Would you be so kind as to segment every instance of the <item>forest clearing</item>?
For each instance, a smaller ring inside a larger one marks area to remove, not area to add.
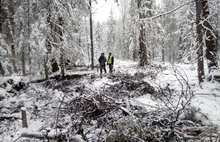
[[[15,141],[19,142],[28,141],[32,142],[37,141],[80,141],[138,141],[195,141],[208,140],[217,141],[219,138],[219,125],[220,119],[218,115],[220,97],[219,82],[205,83],[202,88],[197,86],[196,71],[193,65],[174,65],[167,63],[152,63],[152,65],[139,70],[137,62],[121,61],[116,61],[118,65],[115,66],[116,73],[112,74],[106,74],[101,78],[97,71],[68,71],[75,78],[67,78],[62,80],[61,78],[54,78],[38,83],[31,83],[22,77],[14,76],[7,78],[1,81],[1,115],[0,119],[1,131],[1,140],[6,141]],[[25,107],[27,118],[27,127],[23,127],[21,111]],[[23,84],[18,91],[18,84]]]
[[[220,71],[219,67],[220,43],[219,35],[220,31],[220,0],[106,0],[0,0],[0,142],[37,142],[41,141],[56,142],[183,142],[220,142],[220,118],[219,114],[220,104]]]

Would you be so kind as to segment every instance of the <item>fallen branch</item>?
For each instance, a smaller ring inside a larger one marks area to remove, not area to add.
[[[120,111],[121,109],[122,111],[125,116],[130,115],[130,116],[134,116],[130,111],[123,107],[119,107]]]

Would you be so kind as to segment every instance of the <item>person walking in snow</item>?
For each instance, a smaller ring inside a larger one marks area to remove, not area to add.
[[[104,54],[105,53],[101,53],[101,55],[98,60],[100,64],[100,74],[102,74],[102,71],[103,69],[106,74],[106,65],[105,67],[107,59],[106,58]]]
[[[114,73],[113,72],[114,58],[113,56],[110,52],[109,54],[107,63],[109,66],[110,73]]]

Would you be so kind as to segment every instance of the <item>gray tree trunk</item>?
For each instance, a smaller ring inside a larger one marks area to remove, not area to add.
[[[21,53],[21,57],[22,67],[22,75],[25,76],[26,76],[26,67],[25,54],[24,45],[23,45]]]
[[[91,48],[91,68],[94,69],[94,54],[93,39],[93,28],[92,13],[92,0],[89,1],[90,11],[90,34]]]
[[[145,31],[143,22],[140,22],[140,26],[139,41],[139,49],[140,47],[139,51],[140,65],[141,66],[143,66],[147,64],[148,63],[147,58],[147,52],[145,42]],[[141,19],[145,18],[144,14],[141,9],[142,7],[142,0],[138,0],[139,17],[139,19]]]
[[[60,47],[60,63],[61,75],[63,79],[65,75],[65,70],[64,55],[64,51],[63,47]],[[60,41],[62,44],[63,40],[63,29],[60,29]],[[59,17],[59,24],[61,28],[63,25],[63,18],[61,17]]]
[[[203,49],[203,37],[202,32],[203,28],[201,22],[202,5],[202,0],[197,0],[196,3],[196,20],[197,28],[196,26],[197,32],[197,58],[198,56],[197,61],[198,59],[197,63],[198,69],[197,68],[198,73],[198,77],[199,83],[203,82],[204,80],[204,66]]]
[[[48,70],[48,64],[47,66],[48,62],[48,53],[45,58],[44,56],[44,65],[45,79],[48,80],[49,79]]]
[[[214,34],[213,29],[211,25],[208,20],[209,13],[208,4],[208,0],[202,0],[202,21],[204,21],[204,26],[204,30],[203,30],[205,34],[204,34],[206,50],[206,57],[208,60],[208,68],[210,71],[210,68],[214,67],[218,67],[217,54],[217,48],[215,44],[216,44],[215,41],[215,36],[212,34]]]
[[[11,54],[12,58],[11,60],[13,68],[15,73],[19,73],[18,72],[16,64],[16,57],[14,45],[14,37],[13,33],[12,26],[9,15],[10,15],[9,13],[8,4],[6,1],[3,5],[4,11],[6,15],[6,25],[9,37],[9,39],[11,43]]]

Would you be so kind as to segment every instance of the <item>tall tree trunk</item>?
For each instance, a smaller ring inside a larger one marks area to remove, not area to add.
[[[162,60],[164,63],[165,59],[165,51],[163,46],[162,48]]]
[[[29,9],[30,11],[29,6],[29,0],[27,2],[27,19],[26,17],[27,21],[27,30],[25,31],[27,38],[25,41],[25,43],[22,48],[21,54],[22,70],[22,75],[25,76],[27,75],[26,70],[26,59],[29,59],[29,75],[31,78],[31,65],[30,58],[31,60],[30,50],[30,46],[29,42],[30,38],[30,31],[29,16]],[[25,49],[26,45],[28,48],[27,47],[28,51],[28,53]],[[25,54],[26,53],[28,54]]]
[[[206,57],[208,60],[208,69],[210,70],[211,67],[218,67],[217,54],[217,49],[215,43],[215,38],[213,34],[214,34],[212,27],[208,20],[209,13],[208,4],[208,0],[202,0],[202,21],[204,22],[203,26],[204,24],[204,33],[206,34],[204,34],[206,50]]]
[[[64,51],[63,47],[60,47],[60,63],[61,75],[63,79],[65,75],[65,71],[64,68],[65,70],[64,56]],[[63,22],[63,18],[61,17],[59,17],[59,24],[61,29],[60,30],[60,40],[62,46],[63,38],[63,28],[62,30]]]
[[[3,2],[4,1],[0,0],[0,19],[4,19],[4,17],[3,14],[4,16],[3,11],[4,13],[3,8]],[[2,33],[2,30],[3,20],[0,20],[0,33]]]
[[[48,70],[48,64],[47,66],[48,62],[48,53],[45,58],[44,56],[44,65],[45,79],[48,80],[49,79]]]
[[[50,48],[52,48],[50,44],[49,37],[49,35],[47,35],[46,40],[46,44],[45,42],[47,50],[46,55],[44,55],[44,67],[45,79],[48,80],[49,79],[48,66],[48,54],[50,54],[52,49]],[[47,2],[48,6],[48,12],[47,23],[48,23],[50,27],[50,32],[52,30],[51,15],[50,5],[50,1]],[[53,70],[53,62],[51,66],[52,66],[52,72]]]
[[[139,47],[140,45],[139,49],[140,47],[139,52],[140,62],[140,66],[143,66],[147,64],[148,63],[147,60],[147,52],[145,42],[145,33],[144,24],[141,20],[140,22],[140,26],[139,41]],[[141,9],[142,7],[142,0],[138,0],[139,17],[139,21],[140,20],[144,18],[145,18],[144,14]]]
[[[140,28],[139,43],[140,49],[139,53],[140,59],[140,66],[143,66],[147,64],[148,63],[147,60],[147,52],[145,42],[144,44],[145,38],[145,32],[143,27],[143,23],[142,25],[141,23]]]
[[[7,22],[6,20],[8,35],[9,33],[9,37],[11,44],[11,52],[12,58],[11,60],[13,68],[15,73],[19,73],[18,72],[16,64],[16,57],[14,43],[14,37],[12,28],[12,24],[11,24],[9,15],[10,15],[9,13],[8,4],[9,3],[5,2],[3,7],[5,8],[4,11],[5,9],[6,18]]]
[[[91,68],[94,69],[94,54],[93,39],[93,27],[92,12],[92,2],[93,1],[89,0],[90,12],[90,34],[91,48]]]
[[[90,47],[89,40],[90,42],[89,38],[91,37],[87,36],[86,37],[86,44],[88,57],[88,64],[90,61]],[[85,30],[86,36],[89,32],[87,25],[85,24]],[[86,24],[86,19],[85,17],[85,22]]]
[[[24,45],[23,44],[21,51],[22,49],[21,53],[21,57],[22,67],[22,75],[25,76],[26,76],[26,68],[25,55]]]
[[[28,61],[29,67],[29,76],[31,79],[31,74],[32,70],[31,65],[31,53],[30,40],[30,0],[28,0],[28,31],[27,29],[28,35],[28,42],[27,40],[28,44],[27,43],[28,47],[28,52],[29,56],[28,54],[29,58],[29,63]]]
[[[202,5],[202,0],[197,0],[196,3],[196,20],[197,28],[196,26],[197,32],[197,55],[198,59],[197,57],[198,62],[197,63],[198,67],[197,72],[198,70],[198,77],[199,83],[203,82],[204,80],[203,81],[204,73],[204,65],[203,50],[203,37],[202,32],[203,28],[201,22]]]
[[[0,73],[3,77],[5,75],[5,71],[1,62],[0,60]]]

